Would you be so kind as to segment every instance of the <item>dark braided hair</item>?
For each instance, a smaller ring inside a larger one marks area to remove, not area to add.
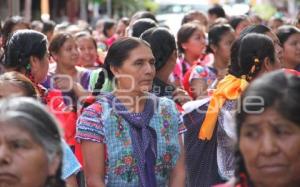
[[[116,67],[120,67],[122,66],[124,61],[129,57],[131,51],[133,50],[141,45],[145,45],[149,47],[150,49],[150,45],[145,41],[141,39],[132,37],[125,37],[118,40],[111,45],[107,53],[104,63],[103,70],[99,72],[99,75],[93,92],[93,96],[88,98],[84,101],[82,109],[83,109],[91,104],[95,101],[95,96],[99,95],[100,91],[101,90],[106,78],[110,79],[108,80],[113,82],[114,76],[110,68],[111,66]]]
[[[241,77],[242,75],[240,71],[244,68],[242,68],[240,62],[239,64],[238,55],[242,38],[246,36],[247,34],[252,33],[267,34],[265,33],[271,32],[271,29],[263,25],[252,25],[243,30],[240,35],[234,42],[231,47],[230,57],[230,61],[229,68],[228,72],[233,75],[237,77]]]
[[[219,44],[221,41],[224,35],[228,33],[229,32],[234,32],[233,28],[228,24],[218,24],[213,26],[209,29],[208,36],[208,44],[206,52],[209,53],[213,53],[211,46],[219,46]]]
[[[275,63],[275,49],[272,40],[267,36],[262,34],[254,33],[250,33],[242,37],[237,39],[233,44],[231,48],[231,63],[229,66],[229,73],[239,78],[245,77],[249,81],[253,79],[258,73],[260,71],[265,58],[268,57],[271,63]]]
[[[105,81],[106,75],[105,70],[103,70],[99,72],[97,81],[94,88],[93,92],[93,96],[97,96],[100,92],[100,91],[102,88]]]
[[[103,68],[106,70],[109,80],[113,80],[114,76],[111,70],[110,69],[111,66],[117,67],[121,67],[122,66],[124,61],[129,57],[131,51],[135,49],[141,45],[145,45],[151,49],[150,45],[145,41],[141,39],[133,37],[125,37],[120,39],[119,39],[111,45],[108,51],[105,59]]]
[[[243,109],[236,113],[236,117],[238,144],[239,144],[241,136],[241,129],[246,118],[250,114],[271,107],[288,120],[297,124],[300,129],[300,117],[299,113],[300,109],[300,76],[292,73],[290,73],[285,70],[278,70],[273,72],[266,74],[261,77],[254,80],[241,96],[241,101],[243,101],[247,96],[247,104],[241,102],[241,109]],[[242,155],[239,149],[239,145],[237,145],[236,150],[236,165],[235,176],[237,179],[237,183],[239,183],[244,187],[246,183],[248,186],[253,186],[246,168],[244,160]],[[258,97],[263,99],[264,103],[258,102]]]
[[[6,48],[6,44],[9,39],[11,36],[15,26],[18,25],[23,25],[25,28],[30,29],[30,24],[23,18],[25,17],[17,16],[12,16],[14,17],[10,17],[5,20],[2,30],[3,38],[4,49]]]
[[[83,101],[81,111],[82,112],[84,108],[88,107],[90,105],[94,102],[95,102],[96,98],[101,92],[101,90],[104,84],[106,77],[107,79],[107,74],[105,70],[104,68],[103,70],[99,71],[98,76],[98,78],[93,90],[92,94],[93,95],[88,97]]]
[[[170,31],[164,28],[151,28],[144,32],[143,33],[140,38],[148,42],[151,46],[152,52],[155,58],[155,65],[156,71],[157,71],[164,67],[170,57],[176,49],[176,43],[175,38],[170,32]]]
[[[274,64],[275,62],[275,49],[272,41],[271,38],[265,35],[261,34],[253,33],[251,33],[247,35],[241,40],[240,47],[238,57],[238,64],[239,62],[241,68],[240,71],[240,76],[245,76],[248,82],[249,81],[250,81],[257,76],[258,72],[260,71],[265,58],[269,58],[271,63]]]
[[[44,59],[43,58],[47,52],[47,39],[45,35],[39,32],[32,30],[20,30],[15,32],[7,43],[5,48],[3,64],[5,68],[11,68],[19,72],[23,70],[27,71],[26,72],[26,76],[27,76],[31,73],[30,60],[30,56],[34,56],[40,59]]]

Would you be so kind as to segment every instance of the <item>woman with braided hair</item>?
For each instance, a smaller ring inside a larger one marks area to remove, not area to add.
[[[241,99],[242,103],[239,111],[236,116],[237,129],[237,142],[235,178],[226,184],[220,185],[218,187],[259,187],[257,186],[268,187],[270,186],[275,187],[296,187],[300,185],[300,162],[299,158],[300,146],[300,122],[299,113],[300,107],[299,103],[300,95],[300,74],[294,70],[278,70],[278,71],[267,74],[253,81],[243,94]]]
[[[236,137],[234,129],[233,113],[237,108],[237,102],[242,92],[247,86],[249,82],[265,73],[280,68],[279,59],[275,51],[274,42],[266,35],[254,33],[249,33],[235,41],[231,49],[231,56],[236,57],[231,59],[231,64],[229,68],[229,74],[222,79],[218,84],[211,97],[202,101],[202,104],[198,105],[195,110],[191,109],[187,110],[187,106],[183,106],[186,112],[184,119],[184,123],[187,128],[185,139],[185,147],[187,168],[188,186],[194,186],[207,187],[230,179],[234,174],[234,141]]]
[[[41,96],[44,96],[45,89],[39,84],[44,81],[46,77],[48,71],[49,65],[49,56],[47,48],[47,39],[45,35],[36,31],[30,30],[17,30],[11,37],[6,44],[3,60],[2,62],[4,66],[6,72],[9,71],[16,71],[22,73],[32,81],[40,92]]]
[[[41,100],[43,103],[48,105],[51,111],[60,122],[65,122],[68,117],[68,113],[62,111],[65,105],[63,105],[62,95],[56,90],[52,90],[48,91],[39,84],[44,81],[47,75],[48,70],[49,58],[47,47],[47,40],[45,35],[36,31],[30,30],[19,30],[12,35],[6,46],[4,55],[4,65],[7,72],[0,76],[0,87],[1,91],[0,96],[5,97],[13,94],[33,97]],[[73,181],[74,173],[81,167],[75,158],[72,160],[76,160],[75,164],[69,161],[68,159],[64,167],[67,171],[64,177],[67,181]],[[23,74],[25,78],[18,74],[16,72]],[[74,157],[73,152],[69,153]],[[28,85],[22,88],[24,84]],[[10,87],[6,85],[10,83]],[[4,91],[5,88],[6,94]]]
[[[185,129],[180,117],[174,101],[164,97],[158,97],[150,92],[155,74],[155,59],[149,44],[143,40],[133,37],[118,39],[109,49],[104,63],[104,67],[107,72],[108,78],[115,83],[114,92],[99,96],[93,104],[84,109],[77,122],[76,138],[80,142],[83,157],[84,173],[88,187],[103,186],[117,187],[122,186],[128,187],[133,186],[149,187],[168,186],[184,186],[185,182],[183,146],[181,136]]]

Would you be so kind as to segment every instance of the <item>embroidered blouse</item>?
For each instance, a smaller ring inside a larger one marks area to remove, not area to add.
[[[77,123],[77,132],[76,136],[77,140],[85,140],[105,144],[106,148],[106,185],[110,187],[117,187],[121,186],[132,187],[138,187],[139,185],[137,161],[133,156],[132,142],[130,136],[129,125],[120,115],[116,114],[108,100],[102,99],[100,98],[93,104],[84,110]],[[174,167],[179,157],[180,149],[178,139],[178,135],[183,133],[185,130],[180,114],[177,110],[175,104],[172,100],[163,97],[158,99],[158,105],[150,122],[150,126],[157,132],[157,155],[155,169],[155,174],[157,186],[167,186],[172,168]],[[137,118],[142,113],[136,113]]]

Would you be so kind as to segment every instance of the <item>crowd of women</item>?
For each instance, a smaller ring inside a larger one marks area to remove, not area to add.
[[[221,6],[214,6],[206,13],[195,11],[187,12],[182,21],[182,26],[175,35],[164,25],[159,24],[154,15],[147,11],[138,12],[129,19],[124,17],[117,22],[110,20],[99,20],[93,29],[83,21],[73,24],[34,21],[30,23],[17,16],[8,18],[1,27],[0,106],[0,186],[11,187],[119,187],[123,186],[130,187],[209,187],[213,186],[258,187],[300,187],[300,114],[300,29],[282,19],[275,18],[265,23],[256,16],[240,16],[227,18]]]

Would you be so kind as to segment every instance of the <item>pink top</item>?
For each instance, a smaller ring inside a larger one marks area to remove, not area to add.
[[[185,61],[183,57],[179,57],[176,62],[176,64],[175,66],[172,74],[174,78],[174,83],[177,85],[183,86],[183,79],[185,74],[191,67],[191,65],[186,61]],[[213,54],[208,54],[204,56],[203,57],[203,58],[197,60],[192,64],[199,64],[205,66],[212,64],[214,60],[214,58]],[[186,68],[185,69],[185,70],[182,69]]]

